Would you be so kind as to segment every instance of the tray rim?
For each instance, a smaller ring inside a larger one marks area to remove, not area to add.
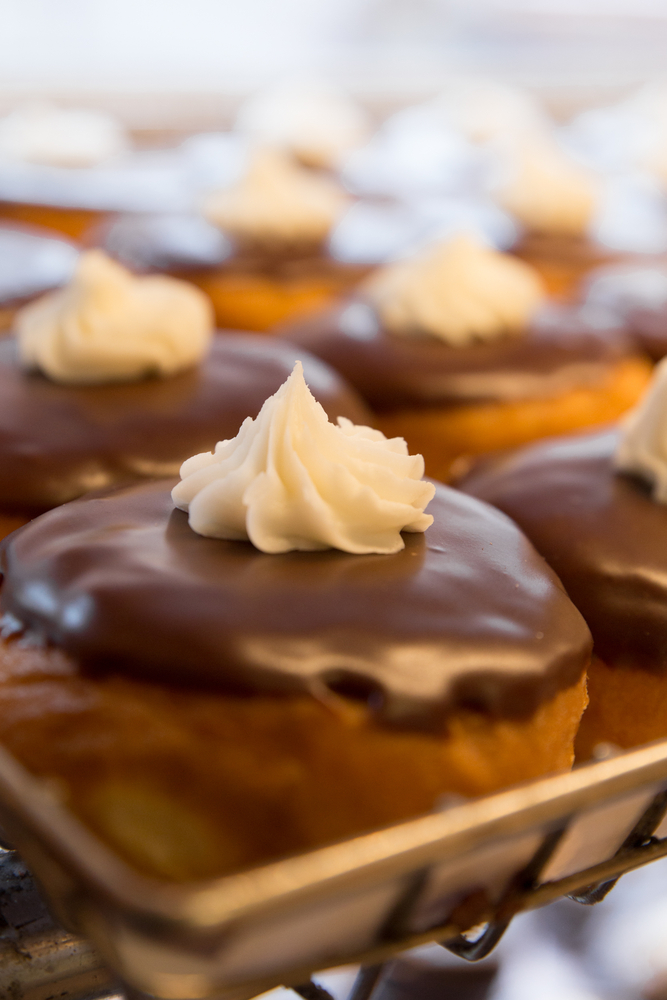
[[[406,875],[430,859],[437,847],[438,861],[453,860],[495,840],[508,838],[537,827],[548,828],[583,808],[589,809],[644,787],[667,782],[667,738],[612,757],[471,800],[397,824],[247,870],[201,882],[171,883],[146,876],[130,866],[58,801],[47,780],[37,779],[0,745],[0,815],[9,833],[18,832],[14,845],[29,861],[32,851],[24,832],[42,846],[80,883],[135,918],[205,931],[319,898],[324,895],[377,882],[379,878]]]

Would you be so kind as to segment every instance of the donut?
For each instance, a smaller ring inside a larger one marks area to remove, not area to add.
[[[619,430],[606,429],[597,433],[540,443],[493,461],[484,462],[458,484],[463,491],[488,501],[513,518],[560,577],[568,593],[588,623],[594,638],[594,653],[589,673],[590,706],[585,713],[577,740],[577,754],[587,759],[597,743],[608,742],[626,749],[667,735],[667,508],[653,499],[643,480],[617,471],[614,458],[619,442]]]
[[[574,736],[586,701],[585,670],[590,650],[590,633],[554,575],[507,517],[475,499],[438,484],[428,509],[435,520],[423,533],[403,533],[404,548],[392,554],[357,554],[334,550],[267,553],[244,541],[200,536],[170,498],[171,481],[152,481],[74,501],[47,512],[3,542],[1,606],[5,637],[0,643],[0,743],[34,774],[49,780],[66,806],[129,863],[147,874],[171,880],[210,878],[418,815],[436,807],[442,794],[478,795],[572,765]]]
[[[317,355],[342,374],[362,395],[375,412],[375,423],[387,436],[403,435],[412,450],[424,455],[428,474],[446,481],[455,462],[479,453],[512,447],[537,439],[609,422],[629,408],[640,395],[650,376],[650,364],[629,344],[622,329],[577,307],[552,303],[541,307],[520,334],[456,347],[430,335],[397,336],[385,326],[372,302],[358,294],[324,312],[278,327],[279,335]]]
[[[99,247],[128,268],[138,273],[165,273],[188,280],[203,290],[212,303],[217,324],[220,328],[265,332],[289,317],[317,310],[356,284],[369,273],[372,264],[339,259],[326,242],[303,242],[287,245],[229,239],[217,228],[198,215],[181,213],[123,213],[93,230],[87,240],[87,245]]]
[[[302,167],[283,150],[257,149],[250,157],[245,173],[234,186],[211,192],[202,200],[201,211],[205,218],[222,232],[232,244],[232,252],[219,268],[189,276],[210,296],[219,326],[263,332],[292,316],[307,314],[329,303],[368,273],[370,267],[339,259],[331,249],[328,239],[349,206],[349,198],[332,177]]]
[[[667,248],[667,237],[662,194],[647,177],[636,173],[616,173],[603,161],[593,168],[598,148],[588,157],[573,157],[546,128],[514,132],[498,140],[495,150],[496,162],[493,192],[500,204],[515,216],[522,229],[512,251],[540,272],[550,293],[557,297],[576,301],[578,285],[588,272],[600,266],[623,262],[650,263],[653,256],[663,254]]]

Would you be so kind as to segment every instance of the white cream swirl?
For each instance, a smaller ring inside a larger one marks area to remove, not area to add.
[[[49,293],[20,310],[15,321],[20,357],[26,367],[38,369],[54,381],[72,384],[93,384],[135,380],[150,375],[168,376],[192,366],[205,356],[213,331],[212,307],[205,295],[189,283],[164,276],[136,277],[98,249],[81,254],[74,278],[65,288]]]
[[[404,335],[431,334],[453,346],[462,346],[480,340],[492,340],[505,334],[521,332],[545,296],[541,282],[534,269],[511,255],[500,253],[468,235],[461,234],[446,243],[438,243],[416,257],[384,268],[367,283],[366,290],[386,327],[393,333]]]
[[[552,141],[546,138],[533,137],[529,139],[523,137],[517,141],[512,141],[499,150],[500,161],[504,164],[493,194],[500,205],[513,215],[531,231],[556,235],[578,236],[584,234],[593,219],[602,195],[602,182],[593,172],[571,159]]]
[[[265,149],[254,153],[244,177],[233,187],[210,194],[203,204],[203,213],[209,221],[231,235],[258,241],[307,242],[324,240],[347,206],[348,200],[341,188],[332,181],[301,167],[286,154],[274,149]]]
[[[386,439],[382,433],[339,417],[337,426],[330,423],[322,406],[313,398],[305,382],[300,361],[280,389],[266,401],[256,419],[246,418],[235,438],[217,443],[213,453],[203,453],[186,460],[181,469],[182,481],[171,492],[176,507],[189,512],[189,523],[196,533],[209,537],[250,541],[264,553],[335,548],[352,553],[393,553],[405,548],[401,531],[424,532],[434,519],[422,512],[435,493],[434,485],[423,480],[424,462],[420,455],[410,456],[403,438]]]
[[[667,357],[656,366],[651,383],[639,403],[622,421],[620,439],[615,455],[615,465],[618,470],[638,475],[651,485],[653,500],[667,504]]]

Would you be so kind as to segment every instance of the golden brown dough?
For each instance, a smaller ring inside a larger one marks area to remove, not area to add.
[[[386,729],[371,722],[364,706],[337,699],[327,706],[309,697],[235,697],[217,693],[170,688],[119,677],[83,678],[63,653],[5,642],[0,645],[0,741],[30,772],[53,780],[71,809],[130,862],[149,874],[179,880],[212,877],[428,812],[445,792],[473,796],[572,766],[574,737],[587,700],[585,677],[572,687],[560,691],[526,720],[495,719],[473,711],[458,711],[450,717],[444,736]]]
[[[606,741],[626,750],[657,739],[667,738],[667,675],[658,672],[654,673],[635,665],[611,667],[595,656],[589,669],[590,704],[583,717],[576,742],[577,758],[581,760],[589,759],[596,744]]]
[[[94,224],[98,224],[103,216],[111,214],[91,210],[32,204],[0,202],[0,218],[13,221],[35,225],[58,231],[75,240],[81,239]]]
[[[289,278],[227,272],[222,269],[184,275],[207,294],[213,305],[218,328],[266,332],[283,321],[305,315],[326,307],[350,286],[350,279],[343,270],[337,276],[332,269],[331,275]]]
[[[557,397],[552,396],[510,403],[498,402],[442,408],[402,410],[377,415],[375,423],[388,437],[404,436],[412,453],[421,453],[425,459],[427,475],[445,481],[449,480],[452,463],[464,457],[492,451],[512,448],[541,438],[569,433],[612,422],[631,407],[641,395],[651,376],[651,364],[646,360],[634,357],[618,361],[597,384],[570,390]]]

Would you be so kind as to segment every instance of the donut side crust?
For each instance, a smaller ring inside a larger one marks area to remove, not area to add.
[[[374,722],[363,704],[338,697],[325,704],[309,696],[230,696],[223,693],[165,686],[112,675],[100,679],[82,675],[72,660],[56,649],[26,646],[12,640],[0,642],[0,741],[32,774],[48,780],[65,805],[133,866],[150,875],[180,881],[218,876],[426,813],[447,793],[473,797],[572,766],[575,735],[587,701],[585,676],[543,702],[529,718],[507,719],[459,708],[450,714],[442,734],[389,729]]]

